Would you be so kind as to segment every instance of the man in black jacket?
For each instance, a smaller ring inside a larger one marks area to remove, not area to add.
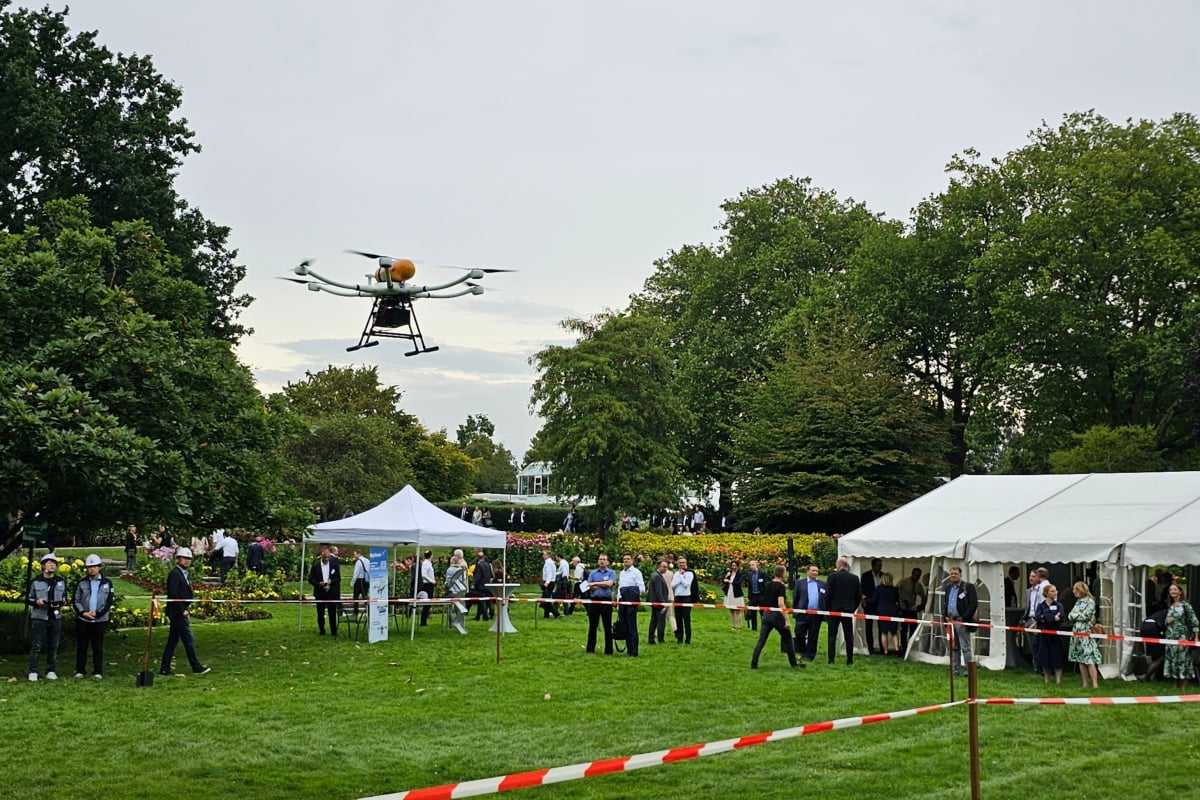
[[[978,604],[976,588],[973,584],[962,580],[962,568],[955,566],[949,570],[949,582],[945,589],[944,614],[945,620],[951,623],[953,634],[952,665],[953,674],[957,676],[965,673],[967,663],[972,660],[971,637],[974,628],[962,624],[974,622]]]
[[[827,602],[828,610],[851,614],[857,611],[862,597],[860,578],[849,571],[849,562],[844,556],[837,559],[837,569],[829,578],[827,585]],[[854,647],[853,616],[834,617],[829,620],[827,638],[828,663],[833,664],[837,649],[838,628],[841,628],[846,645],[846,665],[853,664]]]
[[[813,662],[816,656],[819,633],[823,619],[821,615],[802,613],[806,610],[828,611],[828,592],[826,582],[819,580],[819,567],[815,564],[807,566],[806,575],[795,582],[793,594],[793,607],[796,615],[794,649],[797,656]]]
[[[190,607],[193,596],[190,579],[188,572],[192,563],[192,551],[186,547],[180,547],[176,552],[176,567],[169,573],[166,586],[167,594],[166,614],[170,625],[168,640],[161,659],[160,674],[166,676],[171,674],[171,664],[177,645],[182,642],[189,662],[194,673],[204,674],[210,671],[209,667],[202,665],[196,654],[193,634],[190,627]]]
[[[485,584],[492,582],[493,572],[490,563],[481,549],[476,552],[477,558],[472,580],[471,593],[474,597],[481,598],[477,603],[476,612],[474,619],[486,621],[492,619],[494,612],[492,604],[483,598],[492,598],[492,592]]]
[[[313,586],[315,598],[317,602],[318,635],[325,635],[325,617],[328,616],[330,632],[333,637],[338,636],[338,615],[340,608],[340,561],[331,555],[329,546],[323,546],[320,558],[313,562],[307,581]]]

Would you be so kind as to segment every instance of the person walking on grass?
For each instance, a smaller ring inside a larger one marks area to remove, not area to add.
[[[646,600],[651,603],[669,603],[669,589],[665,575],[667,571],[667,561],[659,558],[655,570],[651,575]],[[666,606],[652,605],[651,610],[651,617],[648,644],[664,643],[667,612]]]
[[[618,585],[618,599],[623,603],[639,603],[646,588],[644,578],[640,570],[634,565],[632,554],[626,552],[622,557],[623,568],[619,576]],[[622,604],[618,608],[618,617],[622,621],[625,632],[627,654],[631,657],[639,656],[639,639],[637,621],[639,606]]]
[[[182,547],[175,552],[176,566],[169,574],[167,580],[167,596],[166,615],[169,621],[169,633],[167,642],[163,652],[160,667],[160,675],[167,676],[172,675],[171,663],[177,646],[182,643],[193,673],[200,675],[210,672],[210,668],[202,664],[196,654],[194,638],[190,625],[190,607],[193,595],[189,573],[193,559],[190,548]]]
[[[973,658],[971,643],[971,629],[965,623],[974,623],[978,604],[977,592],[975,586],[969,582],[962,580],[962,568],[957,566],[951,567],[945,593],[944,619],[951,624],[953,641],[952,652],[952,671],[955,676],[965,674],[968,664]]]
[[[45,648],[47,656],[47,668],[45,679],[56,680],[57,657],[62,627],[62,606],[66,600],[67,590],[64,579],[57,575],[58,559],[54,553],[47,553],[41,559],[42,573],[31,580],[27,588],[26,603],[31,610],[32,636],[28,680],[37,682],[40,651]]]
[[[93,677],[101,680],[103,671],[103,642],[109,623],[109,615],[115,596],[113,586],[109,579],[101,575],[101,560],[98,554],[87,555],[85,563],[86,575],[76,585],[73,596],[77,642],[75,678],[86,678],[86,663],[89,646],[92,652]]]
[[[757,642],[754,648],[750,665],[751,669],[757,669],[760,656],[772,630],[778,631],[786,654],[792,668],[803,668],[807,666],[802,662],[798,662],[789,625],[789,620],[786,610],[786,567],[778,564],[774,569],[774,579],[763,589],[762,606],[772,609],[762,613],[762,621]]]

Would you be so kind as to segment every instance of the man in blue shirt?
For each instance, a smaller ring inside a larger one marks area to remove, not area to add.
[[[825,581],[819,580],[820,569],[816,564],[808,565],[806,576],[796,581],[793,594],[793,605],[796,618],[794,651],[797,655],[809,661],[816,659],[818,639],[823,618],[821,615],[804,613],[805,610],[828,611],[827,588]]]
[[[644,577],[639,569],[635,567],[631,553],[626,553],[622,556],[623,568],[618,582],[619,600],[623,602],[640,602],[641,596],[645,591]],[[621,605],[618,610],[619,619],[623,622],[625,633],[627,654],[631,657],[637,657],[639,643],[637,623],[638,606],[630,605]]]
[[[946,588],[944,613],[946,621],[951,623],[953,631],[952,669],[955,676],[965,673],[965,665],[973,659],[970,638],[973,629],[962,624],[974,622],[977,608],[977,595],[975,587],[971,583],[963,581],[961,567],[951,567],[949,574],[949,582]]]
[[[85,678],[88,648],[92,650],[93,676],[96,680],[102,678],[103,666],[103,640],[109,624],[110,613],[115,597],[113,586],[109,579],[101,575],[101,558],[94,553],[87,556],[85,563],[87,575],[77,583],[73,595],[73,603],[75,612],[77,644],[75,678]]]
[[[613,607],[609,603],[613,598],[613,590],[617,580],[617,575],[609,566],[608,556],[602,553],[598,556],[596,569],[592,570],[587,579],[590,602],[588,606],[589,627],[587,638],[586,653],[595,653],[598,626],[603,625],[605,644],[604,654],[609,655],[613,654],[612,628],[612,619]]]

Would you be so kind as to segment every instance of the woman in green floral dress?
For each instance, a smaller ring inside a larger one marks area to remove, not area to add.
[[[1200,625],[1193,607],[1183,599],[1183,593],[1179,585],[1172,583],[1168,589],[1168,605],[1164,638],[1173,639],[1195,639],[1197,629]],[[1177,645],[1167,645],[1166,650],[1163,675],[1173,679],[1175,688],[1185,689],[1194,672],[1192,653],[1193,648]]]
[[[1083,688],[1090,686],[1097,689],[1099,679],[1098,666],[1101,662],[1101,654],[1097,641],[1089,637],[1072,637],[1067,659],[1078,664]],[[1068,619],[1072,624],[1072,631],[1076,633],[1091,633],[1091,627],[1097,618],[1096,602],[1085,582],[1079,581],[1073,585],[1073,591],[1076,601],[1068,615]]]

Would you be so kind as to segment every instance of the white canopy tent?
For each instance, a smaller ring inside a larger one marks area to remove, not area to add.
[[[860,573],[871,558],[882,558],[898,580],[918,565],[930,574],[930,610],[939,611],[940,584],[950,566],[961,565],[980,590],[980,621],[1006,625],[1003,588],[1005,565],[1065,564],[1072,580],[1090,578],[1101,599],[1102,617],[1117,633],[1136,634],[1146,610],[1143,597],[1148,567],[1164,564],[1200,566],[1200,472],[1012,476],[962,476],[839,539],[839,554],[852,559],[851,569]],[[1005,667],[1013,637],[993,628],[976,636],[976,651],[983,666],[996,669]],[[937,630],[924,630],[910,646],[910,658],[932,658],[945,652]],[[1104,643],[1106,673],[1126,667],[1133,648],[1121,642]],[[1024,576],[1017,588],[1020,597],[1025,587]],[[1069,587],[1060,586],[1060,595],[1069,596]]]
[[[306,532],[302,546],[302,572],[304,568],[304,545],[310,542],[325,544],[351,544],[392,547],[414,544],[418,552],[422,547],[465,548],[479,547],[502,550],[506,572],[506,550],[507,534],[503,531],[477,526],[444,511],[428,501],[409,484],[403,489],[375,507],[359,514],[310,526]]]

